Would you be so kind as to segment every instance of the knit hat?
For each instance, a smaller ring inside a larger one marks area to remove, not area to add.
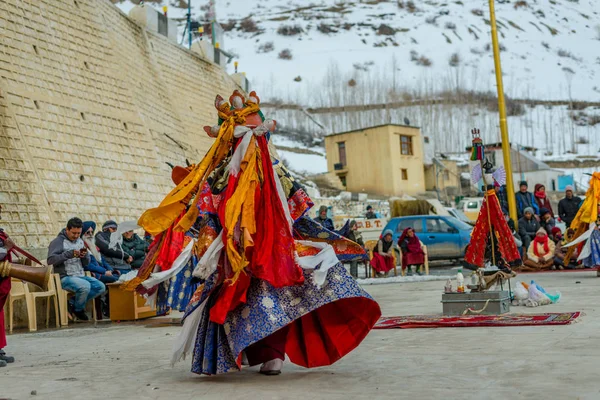
[[[550,211],[546,208],[541,208],[540,210],[540,214],[538,215],[543,216],[546,214],[550,213]]]
[[[113,220],[108,220],[103,224],[102,229],[103,231],[109,228],[112,228],[117,229],[118,227],[117,223]]]
[[[557,234],[562,234],[562,232],[560,228],[558,227],[553,227],[551,231],[551,233],[554,237]]]
[[[384,237],[389,234],[390,235],[394,236],[393,235],[393,231],[390,229],[388,229],[384,231],[382,237]]]
[[[574,187],[571,185],[567,185],[565,188],[565,192],[568,191],[574,192]]]
[[[547,231],[543,228],[539,228],[537,232],[536,231],[536,235],[541,233],[545,235],[547,235]]]
[[[92,221],[84,221],[82,227],[82,231],[83,233],[87,232],[91,227],[94,232],[96,229],[96,223]]]
[[[527,181],[521,181],[519,184],[519,186],[524,186],[528,187],[528,185]]]
[[[532,207],[526,207],[524,210],[524,214],[529,213],[534,214],[534,211]]]

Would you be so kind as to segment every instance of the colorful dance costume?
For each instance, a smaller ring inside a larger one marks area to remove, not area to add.
[[[254,92],[246,99],[236,90],[227,102],[218,95],[215,103],[219,116],[219,125],[204,130],[216,140],[200,164],[189,167],[184,177],[157,208],[145,211],[138,223],[155,237],[144,272],[128,284],[135,287],[160,280],[156,274],[172,274],[171,268],[181,268],[178,261],[187,250],[192,254],[193,276],[189,277],[187,287],[197,287],[186,310],[183,329],[174,347],[173,362],[192,354],[192,371],[201,374],[217,374],[241,369],[243,351],[251,366],[287,356],[293,363],[306,367],[318,367],[332,364],[359,345],[380,317],[379,305],[356,284],[340,262],[365,257],[364,250],[358,245],[322,227],[304,215],[314,205],[306,193],[279,161],[276,151],[269,139],[276,121],[265,120],[259,109],[259,100]],[[187,245],[178,239],[191,231],[195,233]],[[168,254],[173,247],[185,249],[177,256]],[[160,259],[166,267],[170,261],[172,266],[160,271]],[[185,291],[177,295],[185,300]]]

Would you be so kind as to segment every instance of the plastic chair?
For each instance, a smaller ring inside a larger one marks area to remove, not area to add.
[[[425,269],[425,275],[429,275],[429,264],[428,257],[427,246],[420,242],[421,244],[421,249],[423,250],[424,254],[424,263],[420,266]],[[406,267],[405,269],[403,265],[401,271],[402,276],[405,276],[406,272]],[[402,251],[399,247],[400,259],[401,261],[402,259]]]
[[[30,291],[29,294],[32,300],[34,313],[32,317],[35,327],[37,324],[36,301],[39,298],[46,298],[46,328],[49,328],[50,305],[52,300],[54,304],[55,318],[57,329],[59,326],[59,317],[58,298],[55,283],[53,279],[50,278],[47,291]]]
[[[370,240],[365,243],[365,247],[368,249],[369,255],[369,260],[372,260],[373,257],[373,253],[374,249],[378,242],[378,240]],[[395,253],[396,252],[392,252],[393,261],[394,267],[394,275],[397,276],[397,265],[396,261],[397,261]],[[371,268],[371,275],[374,279],[376,275],[376,274],[375,270]]]
[[[28,317],[28,327],[30,332],[37,331],[37,313],[36,300],[39,298],[46,298],[46,328],[49,328],[50,305],[52,300],[54,301],[54,305],[56,322],[56,326],[59,327],[59,320],[57,296],[53,280],[51,279],[49,283],[49,287],[47,291],[31,291],[27,283],[16,279],[12,279],[11,284],[11,290],[8,301],[9,325],[9,332],[13,332],[14,318],[14,302],[18,300],[25,300]]]
[[[73,296],[73,293],[65,290],[62,287],[60,276],[59,274],[53,274],[58,300],[60,313],[60,326],[68,326],[69,317],[68,308],[68,302],[69,298]],[[95,323],[97,320],[96,309],[94,306],[94,300],[91,300],[92,304],[92,319]],[[86,272],[86,276],[91,276],[90,272]]]
[[[36,331],[37,327],[34,321],[33,317],[35,314],[34,304],[29,296],[29,291],[26,283],[20,280],[15,279],[11,279],[11,290],[7,299],[9,324],[9,332],[13,333],[14,317],[14,302],[20,300],[25,300],[28,319],[28,327],[30,332]]]

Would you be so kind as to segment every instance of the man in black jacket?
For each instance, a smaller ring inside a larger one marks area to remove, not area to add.
[[[582,201],[580,197],[574,196],[573,190],[573,186],[569,185],[566,188],[566,195],[564,199],[560,200],[558,207],[558,214],[561,220],[565,223],[568,228],[571,224],[576,215],[579,210]]]
[[[534,216],[534,211],[532,207],[528,207],[524,209],[524,216],[519,220],[518,225],[519,234],[523,243],[524,248],[526,253],[532,240],[536,237],[537,232],[540,228],[540,224]]]
[[[121,274],[125,274],[131,271],[131,264],[133,261],[133,257],[124,250],[121,245],[122,237],[117,239],[112,247],[110,246],[111,240],[111,234],[117,231],[118,226],[116,222],[112,220],[107,220],[102,227],[102,231],[97,233],[95,237],[97,246],[105,261],[114,269],[118,270]]]

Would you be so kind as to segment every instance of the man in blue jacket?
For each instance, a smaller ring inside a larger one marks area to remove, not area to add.
[[[524,215],[524,211],[527,207],[531,207],[534,211],[534,215],[539,215],[540,211],[532,192],[528,192],[528,183],[525,181],[520,181],[520,191],[515,194],[516,203],[517,209],[517,215],[520,220]]]

